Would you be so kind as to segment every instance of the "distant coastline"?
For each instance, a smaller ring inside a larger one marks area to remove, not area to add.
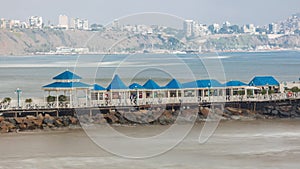
[[[68,56],[77,55],[113,55],[140,54],[182,54],[180,55],[189,54],[202,54],[221,53],[259,53],[278,52],[300,52],[300,48],[279,48],[281,49],[277,49],[259,50],[234,50],[220,51],[216,51],[196,52],[190,52],[192,53],[181,51],[175,51],[153,52],[145,52],[147,53],[141,52],[97,52],[77,53],[64,53],[46,52],[30,53],[19,55],[0,55],[0,57],[3,56],[7,57],[12,56],[43,56],[64,55]]]
[[[130,34],[126,32],[110,30],[99,32],[72,30],[25,30],[12,31],[6,30],[0,30],[0,44],[2,44],[0,51],[0,56],[45,55],[53,55],[58,54],[62,55],[89,54],[121,54],[144,53],[156,53],[160,54],[167,53],[177,54],[192,53],[234,52],[250,52],[273,51],[300,50],[300,35],[296,34],[278,36],[274,38],[267,35],[235,34],[227,35],[207,35],[193,39],[188,39],[169,34],[154,34],[149,35],[137,34]],[[144,40],[151,37],[151,41]]]

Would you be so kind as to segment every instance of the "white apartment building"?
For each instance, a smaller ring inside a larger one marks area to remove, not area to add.
[[[68,29],[69,27],[69,23],[68,16],[64,15],[59,15],[59,22],[58,27],[64,29]]]
[[[42,17],[38,16],[31,16],[29,19],[29,27],[32,28],[37,29],[41,29],[43,26],[43,21]]]

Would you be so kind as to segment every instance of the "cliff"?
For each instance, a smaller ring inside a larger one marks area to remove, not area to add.
[[[141,34],[124,31],[107,29],[98,32],[74,30],[55,30],[51,29],[37,30],[30,29],[10,30],[2,30],[0,32],[0,55],[30,55],[42,52],[56,51],[56,47],[62,46],[80,48],[85,47],[89,48],[90,52],[130,52],[156,50],[185,50],[190,48],[197,49],[201,46],[204,52],[205,51],[251,50],[255,50],[261,48],[272,49],[285,48],[289,49],[294,48],[300,48],[300,34],[279,36],[276,38],[270,38],[266,35],[209,35],[191,39],[186,39],[183,37],[179,37],[175,34],[161,34],[157,33],[149,34]]]

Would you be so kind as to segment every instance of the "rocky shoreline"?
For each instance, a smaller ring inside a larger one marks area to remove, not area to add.
[[[235,120],[248,121],[246,120],[269,119],[300,119],[300,101],[297,100],[293,102],[269,103],[262,104],[246,103],[233,104],[229,105],[227,104],[223,110],[217,106],[215,107],[194,107],[184,108],[180,107],[169,109],[163,109],[157,108],[153,109],[133,110],[127,111],[112,109],[106,112],[96,111],[96,113],[89,113],[85,110],[75,110],[73,115],[67,115],[57,116],[46,114],[39,114],[36,116],[28,115],[24,117],[6,117],[0,116],[0,125],[1,133],[16,132],[39,130],[53,130],[61,128],[80,127],[81,125],[96,124],[105,125],[103,124],[136,125],[164,125],[192,123],[200,123],[209,119],[213,119],[217,118],[226,121]]]

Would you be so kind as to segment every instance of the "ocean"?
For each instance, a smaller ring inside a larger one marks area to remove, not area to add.
[[[192,130],[182,142],[174,148],[167,152],[150,158],[142,159],[129,159],[116,156],[104,150],[93,143],[81,129],[53,131],[19,133],[5,134],[0,136],[0,147],[1,151],[0,162],[0,169],[15,169],[20,168],[29,169],[36,168],[55,169],[59,168],[70,169],[107,168],[112,169],[122,168],[127,169],[141,168],[148,169],[160,168],[165,169],[267,169],[299,169],[300,147],[300,124],[298,120],[259,120],[257,121],[233,121],[221,122],[214,135],[204,144],[198,144],[198,138],[203,124],[196,124]],[[132,137],[139,137],[156,133],[160,133],[170,126],[124,126],[122,127],[115,127],[119,132]],[[168,142],[167,138],[166,140],[155,140],[155,142],[160,143]]]
[[[186,138],[175,147],[164,153],[145,159],[131,159],[114,155],[95,144],[82,129],[58,129],[54,131],[40,131],[4,134],[0,134],[0,169],[28,168],[62,168],[66,169],[99,168],[122,168],[127,169],[139,168],[152,169],[156,168],[175,169],[266,169],[282,168],[298,169],[300,154],[300,126],[299,120],[290,120],[222,121],[212,137],[203,145],[198,142],[199,135],[204,123],[196,124],[188,134]],[[43,97],[42,86],[52,82],[52,77],[67,69],[71,70],[83,77],[82,81],[90,84],[97,83],[106,87],[114,74],[119,74],[126,84],[137,81],[141,83],[150,78],[154,79],[163,85],[172,78],[176,78],[183,82],[190,81],[196,79],[214,78],[222,82],[230,80],[240,80],[248,83],[255,75],[272,75],[280,81],[299,81],[300,52],[294,51],[286,51],[282,52],[217,53],[196,55],[192,54],[177,55],[163,54],[101,55],[61,56],[57,55],[49,56],[0,56],[0,77],[1,81],[0,98],[8,96],[16,98],[14,90],[19,87],[22,91],[22,97]],[[114,126],[115,130],[129,137],[141,138],[154,136],[168,129],[170,126],[151,125],[147,126],[137,125],[139,126]],[[107,133],[105,140],[118,143],[111,146],[118,147],[130,143],[117,141],[114,136]],[[170,138],[165,138],[153,141],[159,147],[153,147],[154,151],[167,143],[171,142]],[[95,130],[93,134],[104,132],[104,130]],[[132,149],[133,152],[140,149]]]
[[[63,71],[68,69],[75,72],[82,77],[81,81],[90,84],[97,83],[107,88],[109,82],[114,74],[119,74],[128,86],[133,82],[144,83],[146,79],[153,79],[163,86],[172,78],[176,78],[182,82],[192,81],[196,79],[204,79],[211,78],[216,79],[223,83],[230,80],[240,80],[248,83],[254,76],[261,75],[272,75],[281,82],[286,81],[298,81],[300,76],[299,72],[300,60],[300,52],[296,51],[283,51],[281,52],[259,52],[237,53],[189,54],[182,54],[178,55],[168,54],[146,54],[114,55],[54,55],[32,56],[0,56],[0,79],[1,83],[0,94],[0,98],[7,97],[16,98],[14,91],[19,87],[22,91],[22,97],[38,97],[40,98],[44,96],[42,86],[53,82],[52,78]]]

